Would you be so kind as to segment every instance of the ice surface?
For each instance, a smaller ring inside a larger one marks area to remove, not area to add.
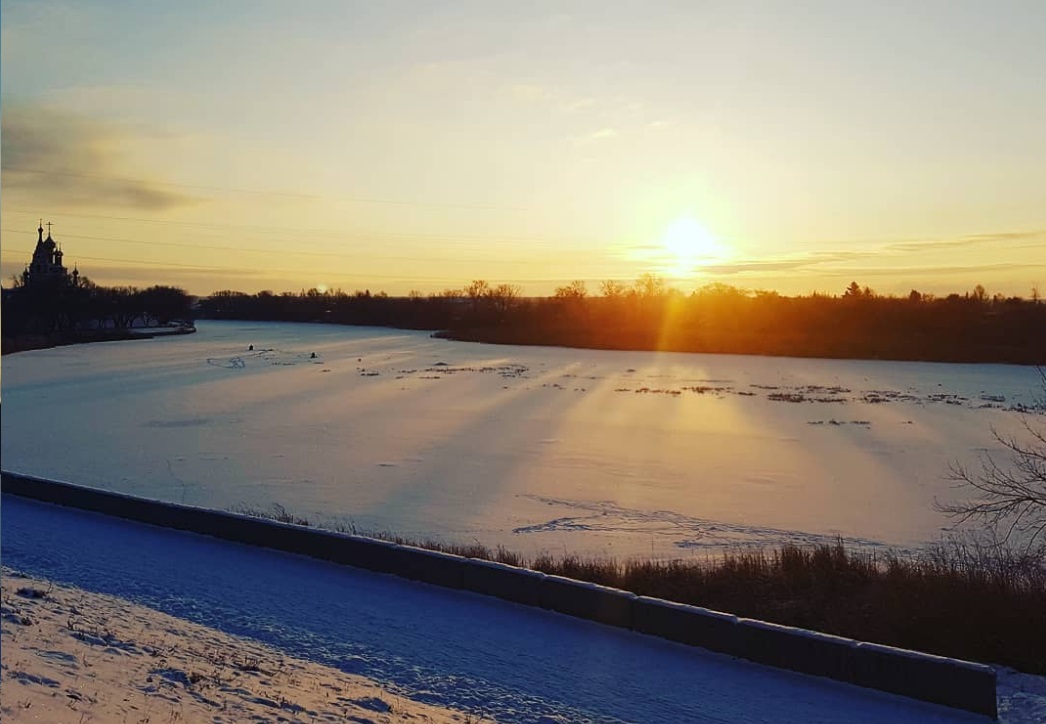
[[[525,552],[684,556],[735,543],[819,542],[842,536],[856,543],[914,545],[935,538],[946,519],[933,510],[933,501],[957,495],[944,477],[951,462],[975,463],[982,452],[997,449],[989,430],[1017,431],[1014,408],[1033,405],[1039,377],[1033,367],[850,361],[480,345],[433,339],[427,333],[321,325],[201,321],[194,336],[56,348],[6,356],[3,363],[2,459],[5,469],[162,499],[218,508],[279,504],[309,519],[352,522],[358,529],[504,546]]]

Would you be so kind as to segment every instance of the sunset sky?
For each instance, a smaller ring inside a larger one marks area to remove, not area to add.
[[[884,293],[967,291],[980,282],[991,292],[1029,297],[1034,284],[1046,293],[1046,2],[1025,0],[570,2],[169,2],[3,1],[2,25],[2,272],[5,287],[29,260],[41,216],[73,264],[100,285],[173,283],[199,295],[221,289],[293,291],[311,287],[432,292],[478,279],[521,285],[524,295],[542,295],[573,279],[630,281],[646,271],[660,274],[685,292],[713,282],[792,293],[841,292],[851,279]]]

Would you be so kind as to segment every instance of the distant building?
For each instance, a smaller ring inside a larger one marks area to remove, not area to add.
[[[53,239],[50,231],[51,223],[47,222],[48,232],[46,240],[43,235],[43,225],[42,220],[38,230],[38,239],[31,262],[27,265],[22,274],[22,280],[24,288],[56,287],[69,285],[76,286],[79,282],[79,271],[74,268],[71,273],[63,264],[63,251]]]

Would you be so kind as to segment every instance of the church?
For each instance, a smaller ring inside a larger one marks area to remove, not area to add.
[[[22,280],[24,288],[56,287],[69,285],[76,286],[79,280],[79,272],[75,267],[71,273],[63,264],[63,252],[58,244],[53,240],[50,229],[51,223],[47,222],[48,232],[45,240],[42,219],[38,231],[38,240],[31,261],[22,274]]]

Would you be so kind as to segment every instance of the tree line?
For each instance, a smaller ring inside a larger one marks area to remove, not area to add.
[[[384,293],[305,290],[295,293],[221,291],[199,301],[201,314],[207,318],[322,322],[438,330],[439,336],[468,341],[595,348],[814,357],[1046,364],[1046,307],[1034,292],[1031,299],[988,294],[981,284],[967,293],[938,296],[913,291],[903,297],[883,295],[854,282],[835,295],[786,296],[770,291],[749,291],[716,282],[688,294],[670,287],[657,275],[645,274],[631,284],[615,280],[603,281],[594,295],[581,280],[557,288],[551,297],[524,298],[518,286],[475,280],[465,287],[426,295],[414,291],[406,297],[391,297]]]
[[[514,319],[521,306],[529,302],[521,297],[521,289],[515,285],[492,285],[482,280],[475,280],[463,289],[447,289],[438,293],[426,295],[415,291],[404,297],[391,297],[384,292],[372,293],[368,290],[347,293],[341,290],[304,290],[298,293],[263,291],[253,295],[225,289],[199,301],[200,312],[205,318],[314,322],[374,326],[388,326],[412,329],[443,330],[465,326],[505,324]]]
[[[127,286],[107,287],[97,285],[85,277],[74,280],[63,280],[48,284],[23,284],[17,277],[14,287],[4,292],[2,325],[4,340],[29,336],[68,337],[97,335],[106,331],[119,333],[134,327],[162,326],[177,321],[192,321],[194,298],[184,290],[173,286],[156,285],[142,289]]]

